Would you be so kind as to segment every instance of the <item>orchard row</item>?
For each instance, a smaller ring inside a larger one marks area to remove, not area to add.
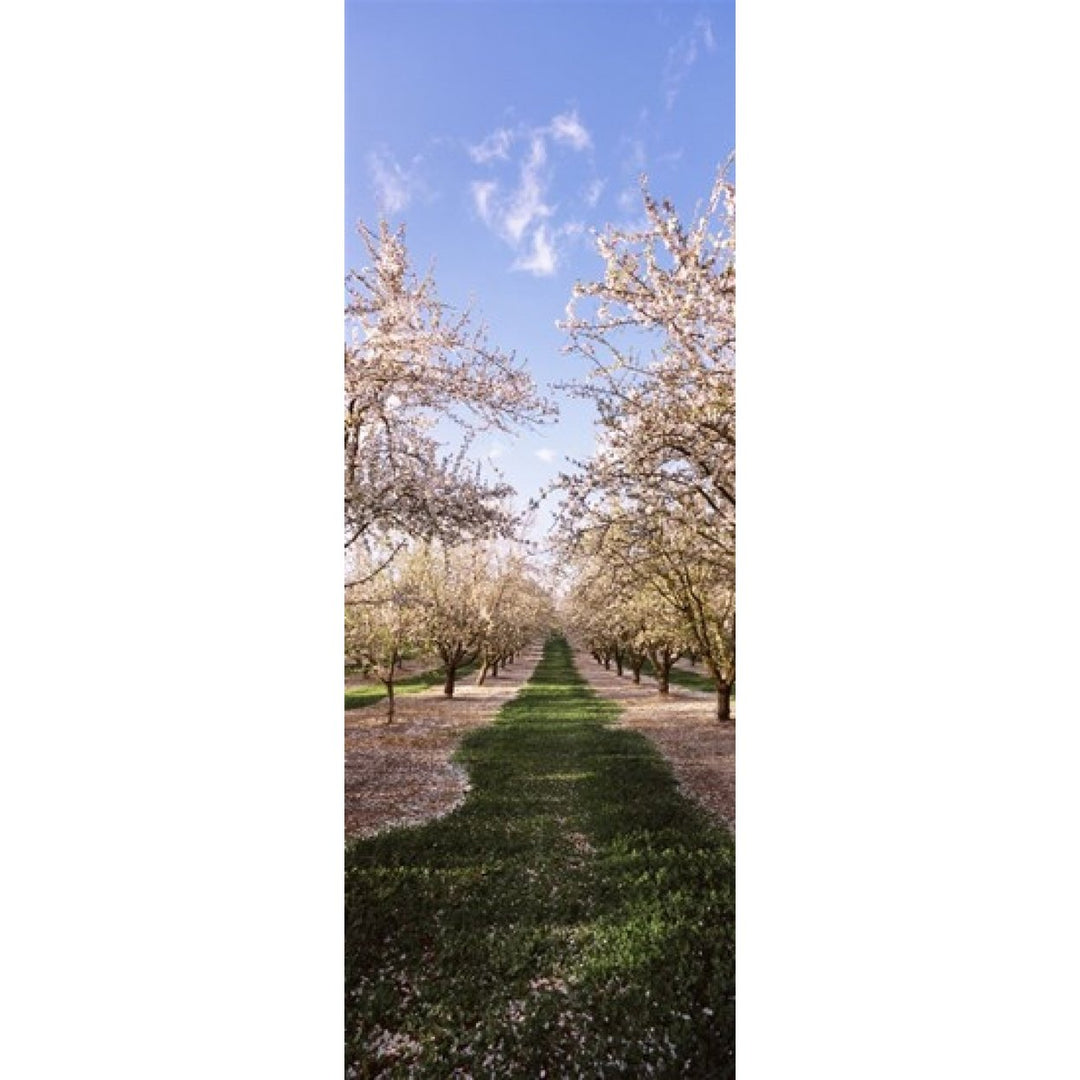
[[[361,227],[371,264],[350,275],[345,373],[346,652],[378,678],[408,649],[432,649],[447,669],[450,694],[458,666],[476,657],[483,673],[520,649],[523,639],[561,622],[597,655],[640,672],[647,659],[665,692],[672,663],[683,653],[699,657],[716,685],[718,719],[729,719],[735,662],[735,192],[726,167],[719,171],[706,206],[690,224],[682,224],[670,202],[653,199],[642,177],[644,224],[637,231],[609,227],[594,239],[605,269],[600,280],[576,284],[563,323],[568,351],[585,361],[582,378],[563,388],[594,403],[598,446],[591,458],[563,472],[544,496],[561,500],[550,545],[558,570],[530,565],[507,483],[487,478],[469,454],[470,441],[482,430],[510,431],[552,420],[556,409],[539,393],[524,364],[488,342],[486,329],[469,310],[455,313],[437,298],[432,277],[418,278],[409,265],[403,229]],[[444,437],[449,421],[461,437],[453,446]]]

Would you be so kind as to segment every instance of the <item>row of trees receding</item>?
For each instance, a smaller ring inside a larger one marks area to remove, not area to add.
[[[482,685],[488,675],[497,675],[529,642],[552,626],[552,605],[548,594],[533,574],[523,554],[511,545],[473,542],[449,546],[436,541],[411,544],[361,584],[350,585],[346,596],[345,653],[369,675],[386,686],[390,718],[394,710],[394,684],[401,661],[415,655],[438,657],[445,675],[444,694],[452,698],[460,671],[472,663],[478,664],[477,682]]]
[[[556,415],[516,356],[490,344],[485,327],[471,310],[455,311],[439,299],[431,272],[420,278],[410,266],[403,227],[394,230],[383,221],[377,231],[360,226],[370,263],[347,277],[345,369],[345,657],[386,687],[390,718],[394,709],[394,683],[403,660],[411,656],[438,657],[445,672],[444,692],[452,698],[459,671],[477,661],[481,682],[551,624],[551,602],[518,541],[520,522],[512,508],[513,488],[497,477],[486,476],[468,451],[477,434],[489,430],[509,431],[549,420]],[[456,432],[456,439],[447,442],[446,429]]]
[[[568,349],[590,362],[590,375],[570,389],[594,402],[599,425],[594,456],[559,478],[564,497],[558,523],[558,546],[573,572],[564,610],[571,627],[599,659],[630,667],[637,682],[647,659],[664,694],[674,660],[685,653],[701,659],[716,685],[718,719],[730,720],[735,665],[735,192],[725,170],[719,172],[705,209],[688,227],[680,222],[671,203],[655,200],[642,180],[646,226],[634,232],[609,228],[596,239],[606,269],[601,281],[576,285],[563,326],[569,336]]]

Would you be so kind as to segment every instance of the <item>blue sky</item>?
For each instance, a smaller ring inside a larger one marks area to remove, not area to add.
[[[637,176],[647,171],[654,195],[671,197],[685,220],[707,195],[716,169],[735,147],[734,3],[377,2],[345,0],[345,268],[365,261],[355,222],[385,216],[406,225],[413,265],[422,270],[432,262],[442,300],[459,307],[472,300],[489,325],[493,341],[526,359],[536,381],[543,385],[583,375],[583,361],[560,353],[565,337],[557,328],[575,280],[596,277],[600,263],[590,244],[589,229],[641,220]],[[561,422],[517,439],[488,438],[478,446],[521,492],[523,502],[554,476],[566,456],[587,456],[592,447],[591,414],[581,403],[560,397]]]

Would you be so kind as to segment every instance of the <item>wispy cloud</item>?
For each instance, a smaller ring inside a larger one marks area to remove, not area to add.
[[[698,13],[689,33],[680,38],[668,51],[663,78],[663,90],[666,109],[670,111],[674,106],[684,81],[696,62],[701,48],[711,53],[716,50],[716,42],[710,20],[702,13]]]
[[[530,251],[517,259],[511,269],[528,271],[537,276],[547,277],[553,275],[558,263],[558,259],[550,231],[546,225],[541,225],[532,233],[532,245]]]
[[[551,120],[548,130],[555,141],[567,145],[578,151],[588,148],[592,145],[592,138],[580,120],[575,109],[568,113],[558,115]]]
[[[702,39],[708,51],[711,52],[715,50],[716,44],[711,24],[708,18],[699,13],[695,22],[695,26],[701,31]]]
[[[496,160],[508,160],[510,147],[514,139],[514,133],[506,128],[501,128],[490,134],[479,143],[468,147],[468,152],[473,161],[479,164],[484,164]]]
[[[534,145],[536,138],[544,139],[549,138],[558,145],[568,147],[575,151],[581,151],[593,147],[592,137],[582,121],[576,109],[553,116],[547,125],[531,127],[519,124],[516,128],[498,128],[487,135],[478,143],[467,145],[468,156],[477,164],[490,164],[500,161],[509,161],[514,142],[527,141]]]
[[[497,178],[476,179],[469,185],[472,202],[479,219],[514,251],[515,257],[510,269],[529,272],[537,276],[551,276],[559,266],[559,243],[581,231],[580,223],[569,223],[556,227],[552,220],[558,208],[548,201],[555,167],[552,161],[556,148],[579,152],[592,146],[592,138],[577,110],[556,114],[547,124],[496,129],[477,144],[467,146],[468,155],[476,164],[491,167],[516,161],[517,174],[508,176],[506,166],[496,172]],[[603,189],[603,181],[594,181],[585,192],[584,198],[589,206],[595,206]]]
[[[680,147],[673,150],[660,154],[656,159],[656,166],[677,165],[682,159],[684,155],[684,148]]]
[[[555,450],[545,447],[535,451],[535,456],[543,462],[548,463],[554,461],[557,455]]]
[[[497,181],[475,181],[471,186],[472,195],[475,207],[482,220],[490,227],[494,224],[494,210],[493,203],[498,187]]]
[[[591,208],[595,208],[606,185],[606,181],[599,179],[594,179],[587,187],[584,192],[582,197],[587,206]]]
[[[375,191],[377,204],[381,212],[388,215],[394,215],[407,207],[414,196],[424,191],[425,186],[420,176],[419,167],[422,159],[418,157],[414,159],[410,168],[403,167],[386,148],[370,151],[367,159],[369,172]]]
[[[473,181],[470,189],[475,209],[482,221],[512,247],[518,247],[532,225],[550,216],[553,211],[544,201],[548,180],[545,174],[546,152],[543,138],[537,136],[533,138],[528,157],[522,162],[517,185],[504,195],[497,180]]]
[[[547,156],[544,139],[538,135],[533,137],[529,156],[521,167],[519,186],[509,202],[503,221],[504,230],[513,243],[517,244],[533,221],[551,215],[552,211],[544,202],[544,197],[549,181],[543,171]]]

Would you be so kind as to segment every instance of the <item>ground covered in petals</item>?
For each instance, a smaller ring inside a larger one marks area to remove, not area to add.
[[[445,698],[440,685],[419,693],[397,696],[393,722],[387,723],[385,700],[364,708],[347,710],[345,716],[345,833],[347,838],[368,836],[388,827],[417,824],[449,812],[462,801],[469,785],[465,769],[450,760],[465,733],[492,721],[500,707],[520,689],[532,674],[540,657],[541,646],[534,646],[482,686],[476,686],[472,677],[458,682],[453,699]]]
[[[457,757],[473,787],[455,811],[419,827],[390,828],[346,847],[346,1077],[353,1078],[504,1078],[688,1077],[721,1080],[734,1076],[734,843],[730,833],[682,793],[663,757],[643,734],[617,723],[620,707],[593,692],[576,672],[566,640],[553,636],[529,684],[502,706],[495,720],[466,734]]]

